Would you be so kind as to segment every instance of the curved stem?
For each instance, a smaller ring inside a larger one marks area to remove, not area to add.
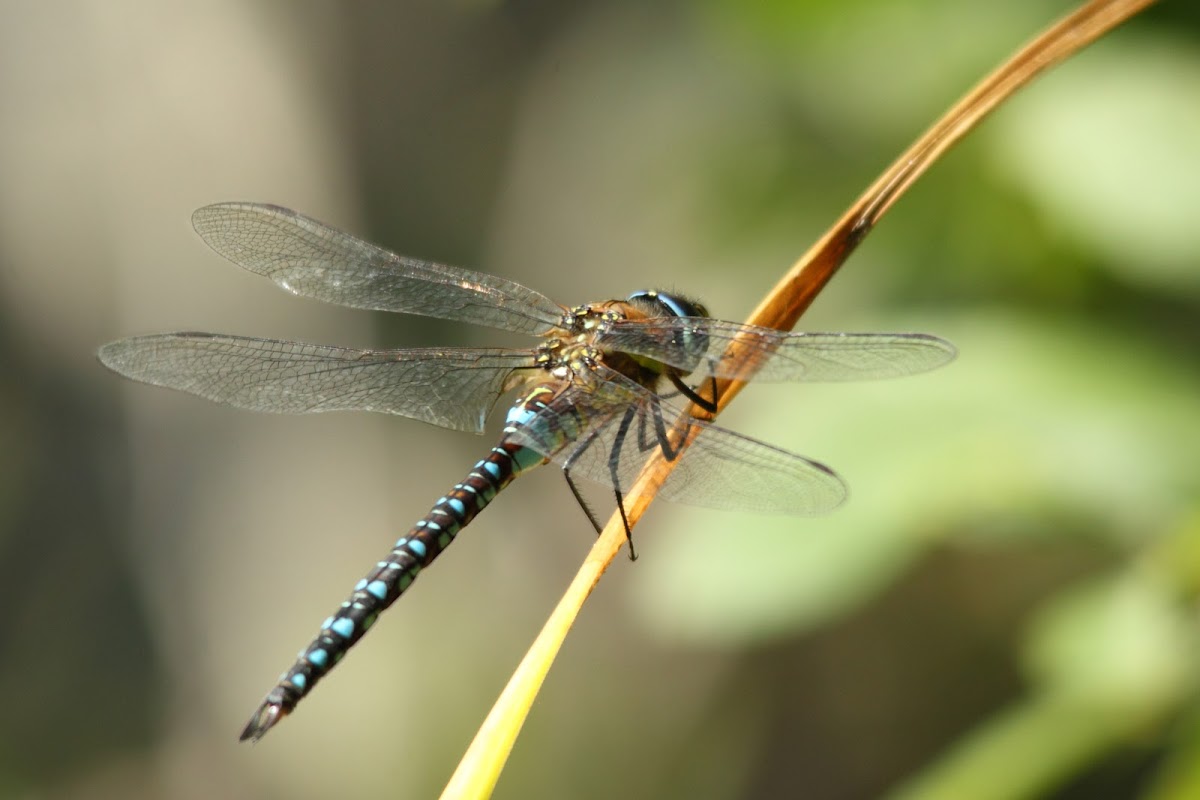
[[[918,139],[856,200],[835,224],[790,268],[747,320],[748,324],[790,330],[839,268],[910,185],[993,110],[1046,69],[1073,54],[1155,2],[1151,0],[1091,0],[1057,22],[1025,46],[971,90]],[[489,797],[533,700],[579,610],[626,540],[626,525],[620,514],[613,514],[571,584],[486,719],[442,794],[442,799]],[[625,498],[625,510],[630,528],[636,524],[678,461],[666,461],[658,448]],[[718,413],[739,393],[747,380],[718,380]],[[695,428],[682,421],[671,434],[680,447],[686,447]],[[701,419],[715,416],[693,405],[688,411]],[[734,341],[729,354],[735,357],[738,344]]]

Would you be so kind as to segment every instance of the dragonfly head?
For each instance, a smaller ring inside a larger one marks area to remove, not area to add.
[[[663,292],[656,290],[643,290],[631,294],[628,298],[628,302],[642,309],[648,316],[657,317],[708,317],[709,313],[706,307],[698,301],[672,293]]]
[[[671,293],[654,290],[643,290],[630,295],[627,302],[652,318],[709,318],[708,309],[698,301]],[[694,372],[699,366],[709,347],[709,337],[702,326],[680,324],[670,335],[670,350],[675,356],[668,361],[682,373]],[[661,364],[657,367],[660,373],[666,367]]]

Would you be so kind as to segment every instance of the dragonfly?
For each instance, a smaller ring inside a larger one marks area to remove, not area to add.
[[[675,464],[658,493],[664,499],[708,507],[791,515],[818,515],[838,507],[848,492],[842,479],[824,464],[718,426],[683,407],[685,401],[709,413],[716,410],[717,378],[763,381],[833,381],[898,377],[935,369],[955,357],[955,347],[939,337],[918,333],[828,333],[788,332],[713,319],[701,303],[673,293],[647,290],[616,300],[566,307],[505,278],[398,255],[281,206],[235,202],[205,206],[192,214],[193,229],[218,254],[295,295],[360,309],[418,314],[539,337],[536,346],[527,349],[471,348],[361,349],[199,332],[178,332],[133,337],[106,344],[97,353],[103,365],[133,380],[184,391],[229,406],[263,412],[290,413],[361,410],[394,414],[454,430],[479,434],[499,397],[514,392],[499,441],[366,574],[265,697],[241,733],[240,740],[258,740],[295,707],[484,507],[525,470],[555,462],[598,533],[601,527],[575,483],[578,476],[611,488],[629,534],[623,495],[654,452]],[[687,447],[674,432],[681,424],[687,434]]]

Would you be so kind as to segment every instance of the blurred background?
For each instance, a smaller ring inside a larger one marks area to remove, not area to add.
[[[375,415],[257,416],[120,380],[95,362],[95,348],[113,338],[165,330],[206,330],[360,346],[519,344],[485,329],[334,308],[294,298],[212,254],[188,227],[193,208],[225,199],[285,204],[403,253],[505,275],[569,305],[650,287],[684,289],[724,319],[742,320],[772,284],[898,152],[977,79],[1071,4],[1030,0],[993,4],[937,0],[810,2],[240,3],[4,3],[0,9],[0,440],[0,796],[18,798],[433,797],[593,541],[556,469],[525,476],[485,512],[296,713],[254,748],[235,741],[250,711],[358,579],[491,444],[485,439]],[[721,420],[726,426],[833,464],[853,486],[849,504],[827,519],[774,519],[656,505],[638,529],[641,560],[615,564],[584,611],[512,755],[498,797],[829,798],[1200,798],[1200,263],[1200,9],[1169,2],[1124,27],[1021,93],[906,195],[802,320],[805,330],[919,330],[947,337],[961,349],[957,362],[938,373],[878,384],[751,387]]]

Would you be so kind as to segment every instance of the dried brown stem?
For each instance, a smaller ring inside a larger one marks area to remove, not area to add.
[[[912,145],[843,215],[834,226],[788,271],[749,318],[749,324],[790,330],[830,279],[903,192],[943,154],[995,108],[1047,68],[1071,55],[1151,4],[1155,0],[1091,0],[1046,30],[973,89]],[[561,644],[586,599],[625,541],[625,530],[619,514],[614,514],[565,594],[483,724],[446,789],[443,798],[487,797],[491,792],[533,700]],[[630,524],[637,522],[674,466],[657,456],[649,462],[625,500]],[[740,392],[746,381],[723,380],[718,383],[719,412]],[[674,434],[686,436],[687,424],[679,424]]]

